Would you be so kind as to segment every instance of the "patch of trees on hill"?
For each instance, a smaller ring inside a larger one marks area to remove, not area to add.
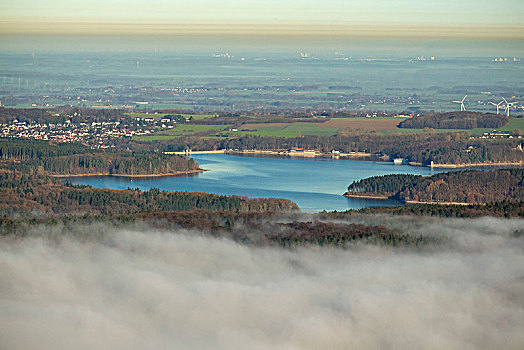
[[[47,122],[52,120],[57,122],[56,116],[54,116],[47,110],[42,109],[22,108],[10,108],[0,107],[0,123],[8,123],[17,120],[21,122],[28,122],[33,121],[39,123]]]
[[[130,121],[133,119],[122,112],[122,111],[114,109],[96,109],[82,108],[65,106],[63,107],[57,107],[53,109],[25,108],[10,108],[0,107],[0,123],[8,123],[17,120],[20,122],[31,122],[43,124],[46,123],[63,123],[73,117],[74,122],[78,123],[83,122],[87,123],[96,122],[123,121],[122,120]]]
[[[524,201],[524,169],[503,169],[488,171],[460,171],[436,174],[430,177],[407,175],[393,175],[379,176],[361,180],[353,183],[348,188],[347,195],[373,195],[380,194],[405,201],[436,202],[475,203],[487,203],[507,200],[518,201]]]
[[[508,170],[480,171],[462,171],[438,174],[423,180],[400,191],[399,197],[408,200],[426,202],[448,202],[471,203],[483,203],[507,200],[524,200],[524,169],[510,169]]]
[[[400,128],[404,128],[421,129],[425,128],[442,129],[463,129],[486,128],[498,128],[507,124],[508,120],[506,116],[497,114],[464,111],[460,112],[436,113],[427,113],[423,115],[404,120],[397,126]]]
[[[157,189],[152,189],[148,191],[141,191],[137,189],[119,190],[97,189],[85,186],[64,185],[58,180],[48,176],[40,174],[36,171],[24,172],[16,170],[0,169],[0,213],[7,215],[40,215],[67,214],[71,215],[86,214],[116,214],[135,213],[149,211],[171,211],[201,209],[212,210],[223,210],[249,212],[281,211],[286,212],[298,210],[297,205],[289,200],[260,198],[254,199],[237,196],[222,196],[204,193],[176,192],[161,191]]]
[[[268,240],[286,248],[308,245],[330,246],[344,248],[363,243],[367,244],[391,246],[416,247],[426,245],[429,243],[436,243],[438,239],[426,237],[400,234],[396,231],[383,226],[371,226],[353,223],[349,224],[344,224],[327,222],[291,222],[293,223],[283,224],[283,232],[272,234],[266,234]]]
[[[404,174],[389,174],[391,175],[376,176],[356,181],[348,186],[348,190],[346,194],[350,194],[359,195],[363,194],[373,196],[371,195],[393,197],[406,188],[414,185],[424,179],[424,177],[420,175]]]
[[[0,159],[8,161],[22,162],[21,166],[30,169],[39,169],[54,175],[101,174],[116,175],[145,175],[168,174],[191,171],[199,169],[196,161],[190,158],[179,156],[168,155],[152,152],[135,152],[94,150],[79,144],[54,144],[44,141],[16,139],[2,139],[0,143]]]

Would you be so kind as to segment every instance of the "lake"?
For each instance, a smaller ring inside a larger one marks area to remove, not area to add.
[[[138,188],[142,190],[153,188],[170,191],[185,191],[215,193],[221,195],[240,195],[250,197],[275,197],[288,199],[297,203],[303,212],[311,212],[356,209],[373,206],[402,205],[399,201],[350,198],[341,196],[353,181],[372,176],[405,173],[424,175],[432,175],[440,171],[424,167],[415,167],[382,162],[324,159],[270,158],[237,156],[218,154],[192,156],[207,171],[196,176],[137,179],[105,176],[95,177],[73,178],[69,180],[75,184],[89,185],[94,187],[116,189]]]

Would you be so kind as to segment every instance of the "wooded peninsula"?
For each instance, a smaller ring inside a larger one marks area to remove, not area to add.
[[[63,143],[59,144],[42,141],[15,139],[0,139],[0,159],[4,162],[3,166],[9,167],[15,164],[17,169],[35,169],[41,173],[59,176],[73,176],[108,175],[133,177],[134,176],[164,176],[202,172],[196,161],[191,158],[173,155],[167,155],[156,152],[136,152],[113,150],[96,150],[77,143]]]
[[[489,203],[503,201],[524,201],[524,169],[500,169],[488,171],[475,170],[459,171],[438,174],[428,177],[406,174],[396,174],[372,177],[353,182],[344,196],[353,197],[392,198],[408,203],[439,203],[450,204]]]

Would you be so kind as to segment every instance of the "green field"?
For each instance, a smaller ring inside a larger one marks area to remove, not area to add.
[[[217,131],[212,133],[204,137],[210,138],[240,135],[249,135],[279,137],[296,137],[302,135],[331,136],[345,131],[358,133],[363,132],[375,133],[387,135],[402,134],[410,134],[426,132],[442,133],[459,132],[468,132],[475,135],[482,135],[483,133],[492,131],[493,129],[480,128],[476,129],[415,129],[395,128],[395,127],[380,129],[370,129],[335,127],[322,127],[317,123],[298,122],[287,124],[283,123],[279,125],[272,124],[268,124],[268,126],[260,125],[251,128],[257,131],[243,131],[242,129],[248,127],[244,126],[238,127],[238,131],[229,131],[230,125],[203,125],[179,124],[175,128],[161,131],[154,135],[140,136],[133,138],[140,141],[166,140],[184,136],[188,136],[203,132]],[[505,126],[498,129],[499,130],[512,131],[517,129],[524,130],[524,118],[510,118],[509,123]],[[340,121],[349,120],[362,123],[376,124],[383,120],[392,120],[392,118],[340,118]],[[133,116],[157,116],[161,117],[160,113],[156,115],[152,114],[132,113]],[[209,118],[213,115],[200,115],[199,118]]]
[[[333,128],[319,127],[317,123],[297,122],[298,123],[284,124],[281,126],[256,127],[256,131],[242,131],[241,127],[237,133],[241,133],[241,134],[262,136],[285,137],[295,137],[301,135],[305,135],[328,136],[334,135],[338,132],[339,128]]]
[[[182,116],[187,118],[192,117],[194,119],[206,119],[215,117],[218,115],[212,114],[207,114],[203,115],[197,114],[181,114]]]
[[[175,128],[164,130],[153,135],[136,136],[132,139],[139,141],[144,141],[165,140],[172,139],[177,137],[193,135],[197,133],[216,130],[217,131],[230,128],[226,125],[197,125],[183,124],[179,124],[174,127]]]
[[[127,115],[133,118],[154,118],[155,120],[159,120],[163,118],[165,116],[170,114],[162,113],[148,113],[142,112],[144,113],[124,113]],[[169,113],[172,115],[180,115],[186,118],[192,117],[194,119],[203,119],[215,117],[217,115],[211,114],[206,114],[202,115],[198,114],[189,114]]]

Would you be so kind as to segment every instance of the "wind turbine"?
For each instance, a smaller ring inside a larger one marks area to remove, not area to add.
[[[488,102],[491,104],[495,106],[496,106],[496,108],[497,112],[495,113],[499,114],[499,109],[500,105],[504,102],[503,100],[501,101],[497,104],[493,102]]]
[[[461,111],[466,111],[466,108],[464,103],[468,95],[465,95],[463,99],[460,101],[451,101],[454,103],[460,103],[461,105]]]
[[[504,97],[502,98],[505,103],[506,103],[505,108],[506,114],[507,112],[507,117],[511,116],[510,115],[510,109],[516,104],[518,103],[516,102],[509,103]]]
[[[507,114],[507,117],[510,117],[510,110],[513,106],[514,105],[517,103],[515,102],[511,103],[508,103],[507,106],[506,110]]]

